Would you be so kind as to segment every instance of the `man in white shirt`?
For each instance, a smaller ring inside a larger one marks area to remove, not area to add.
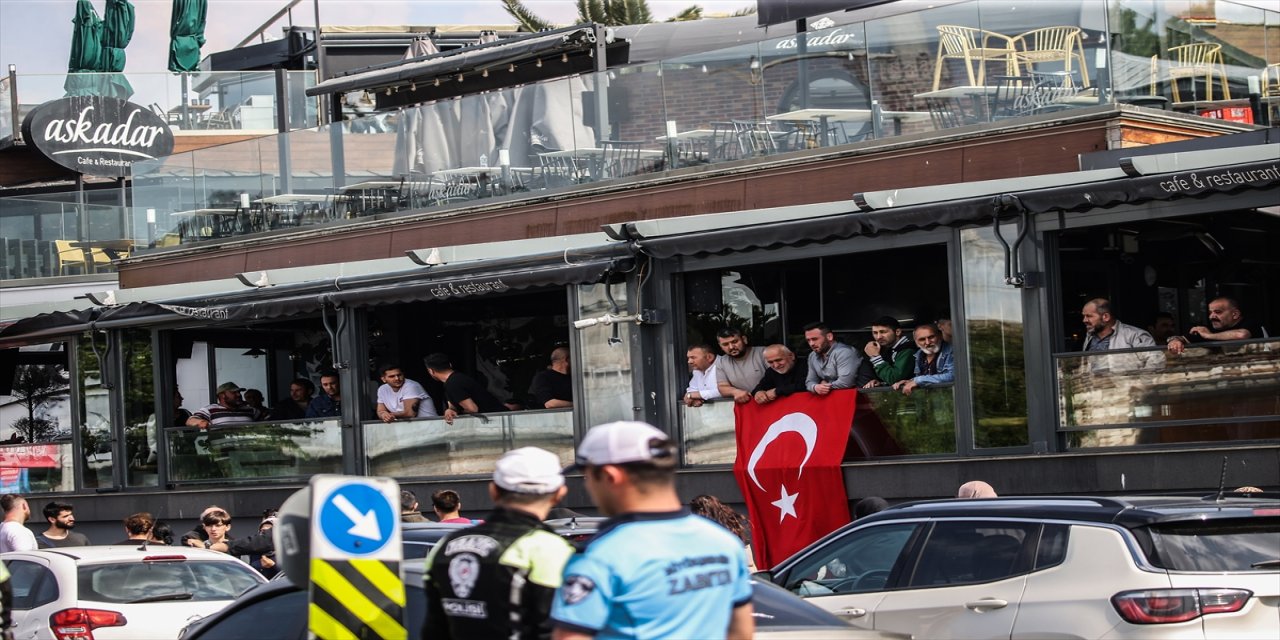
[[[683,399],[685,405],[691,407],[699,407],[706,401],[721,397],[717,383],[717,357],[711,347],[707,345],[695,345],[687,350],[687,359],[691,374],[691,378]]]
[[[381,379],[384,384],[380,386],[377,392],[377,417],[385,423],[389,423],[399,419],[404,420],[438,416],[434,403],[423,387],[418,383],[405,377],[399,365],[384,365],[381,371]]]
[[[22,497],[15,494],[6,494],[0,497],[0,508],[5,512],[3,524],[0,524],[0,553],[12,551],[29,551],[38,549],[38,544],[34,533],[24,525],[30,516],[30,510],[27,501]]]

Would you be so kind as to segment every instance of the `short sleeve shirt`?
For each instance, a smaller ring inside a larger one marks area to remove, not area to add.
[[[683,510],[666,513],[627,514],[609,521],[586,547],[570,558],[550,613],[555,625],[593,635],[598,639],[675,637],[707,639],[725,638],[734,608],[750,603],[752,592],[745,553],[741,541],[719,525]]]
[[[716,362],[717,376],[717,383],[725,383],[737,389],[750,390],[756,387],[763,377],[767,368],[763,353],[764,349],[759,347],[751,346],[745,352],[741,358],[735,358],[725,355],[718,357]]]
[[[24,525],[14,521],[5,521],[0,526],[0,553],[12,551],[32,551],[39,547],[34,533]]]
[[[506,407],[475,379],[465,374],[454,371],[444,383],[445,395],[449,402],[460,408],[461,402],[469,398],[474,402],[481,413],[488,413],[505,411]]]
[[[544,369],[536,374],[532,381],[529,392],[539,404],[539,408],[543,408],[549,400],[555,399],[572,402],[573,398],[572,380],[571,376],[551,369]]]
[[[417,407],[416,417],[420,418],[427,417],[434,417],[438,415],[430,396],[420,384],[407,378],[399,390],[392,390],[389,384],[384,384],[379,387],[377,395],[378,402],[393,412],[399,412],[403,410],[405,400],[416,398],[420,400]]]

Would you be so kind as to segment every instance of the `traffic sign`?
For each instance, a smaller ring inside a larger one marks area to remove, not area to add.
[[[312,478],[308,490],[310,501],[310,557],[307,569],[309,606],[308,627],[310,637],[325,640],[360,638],[388,640],[407,640],[407,630],[404,623],[406,594],[400,569],[403,556],[399,515],[399,486],[393,479],[350,476],[320,475]]]

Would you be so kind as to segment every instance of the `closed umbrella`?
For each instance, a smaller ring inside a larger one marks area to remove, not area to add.
[[[100,93],[99,78],[94,75],[85,75],[98,72],[102,53],[101,44],[103,23],[89,0],[78,0],[74,17],[71,50],[68,66],[68,75],[64,83],[64,89],[67,96],[84,95],[96,95]]]
[[[128,0],[107,0],[104,16],[101,43],[102,51],[99,63],[99,70],[107,72],[122,72],[125,65],[125,49],[132,39],[135,26],[134,5]]]
[[[207,0],[173,0],[172,6],[170,36],[171,40],[168,69],[174,72],[189,72],[197,69],[200,59],[200,48],[205,42],[204,33],[207,8]]]

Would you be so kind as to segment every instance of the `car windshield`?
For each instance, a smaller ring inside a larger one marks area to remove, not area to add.
[[[127,562],[107,564],[81,565],[78,570],[79,599],[83,600],[121,604],[149,602],[231,600],[247,589],[259,583],[252,570],[232,562],[187,561]]]
[[[1207,521],[1163,523],[1149,528],[1154,550],[1152,562],[1161,568],[1178,571],[1242,571],[1275,570],[1275,561],[1280,560],[1280,518],[1256,518],[1245,520]]]

